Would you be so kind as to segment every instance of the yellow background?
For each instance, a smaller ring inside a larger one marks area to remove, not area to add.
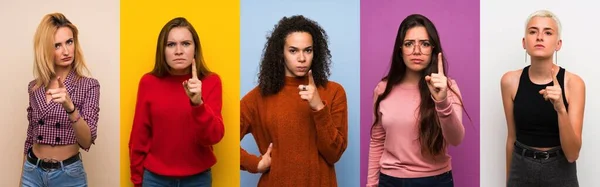
[[[128,145],[133,119],[138,84],[142,75],[153,69],[157,39],[161,29],[169,20],[179,16],[184,17],[192,23],[199,35],[205,60],[209,70],[219,74],[223,84],[223,115],[225,126],[225,136],[221,142],[214,146],[215,153],[217,157],[217,164],[212,168],[213,186],[239,186],[240,181],[239,162],[239,114],[240,72],[239,68],[240,52],[240,1],[225,0],[213,1],[174,1],[170,2],[164,1],[142,1],[122,0],[120,14],[121,27],[120,44],[120,92],[121,108],[120,148],[121,186],[131,186],[130,178]]]

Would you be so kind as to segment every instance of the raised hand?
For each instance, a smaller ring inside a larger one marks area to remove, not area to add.
[[[183,86],[186,93],[193,105],[199,105],[203,103],[201,95],[202,93],[202,81],[199,80],[197,74],[196,63],[195,58],[191,64],[192,78],[183,82]]]
[[[555,75],[556,75],[557,71],[556,72],[554,68],[552,68],[550,73],[553,81],[553,86],[547,86],[546,88],[539,91],[540,94],[543,95],[544,99],[548,101],[549,100],[553,105],[555,110],[558,112],[566,111],[566,108],[564,104],[562,94],[562,90],[558,81]]]
[[[447,78],[444,74],[444,70],[442,57],[442,53],[438,53],[438,73],[432,73],[431,75],[427,75],[425,78],[426,81],[429,89],[432,95],[435,100],[440,101],[446,99],[447,95],[447,91],[448,83]]]
[[[58,88],[48,89],[45,93],[50,96],[51,102],[54,102],[60,104],[67,111],[72,111],[74,110],[74,106],[68,93],[63,81],[59,75],[57,78],[53,80],[53,84],[58,86]]]
[[[308,73],[308,77],[309,81],[308,85],[299,85],[298,89],[300,90],[299,94],[301,98],[302,99],[309,102],[310,108],[316,111],[317,111],[321,110],[324,106],[324,105],[320,97],[312,75],[312,71],[311,69]]]

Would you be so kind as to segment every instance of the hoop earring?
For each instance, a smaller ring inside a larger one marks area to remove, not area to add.
[[[524,56],[525,58],[524,59],[526,65],[527,63],[527,52],[525,50],[525,54]]]

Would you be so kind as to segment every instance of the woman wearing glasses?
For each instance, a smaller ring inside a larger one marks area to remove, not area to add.
[[[446,149],[448,144],[455,146],[460,144],[464,136],[464,128],[462,122],[462,101],[457,83],[445,76],[444,66],[446,62],[442,55],[442,46],[436,29],[432,22],[424,16],[415,14],[407,17],[401,23],[397,33],[389,72],[376,87],[374,91],[374,120],[371,130],[367,186],[427,186],[444,187],[453,186],[450,158]]]

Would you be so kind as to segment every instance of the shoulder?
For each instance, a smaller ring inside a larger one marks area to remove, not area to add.
[[[523,71],[523,69],[520,69],[516,70],[512,70],[505,73],[503,75],[501,79],[501,87],[506,89],[507,88],[514,87],[518,85],[519,81],[519,79]]]
[[[214,73],[211,73],[206,76],[201,80],[204,85],[204,83],[209,84],[214,84],[221,85],[221,80],[219,75],[213,72]]]
[[[383,80],[379,82],[376,86],[374,90],[374,95],[380,96],[379,95],[383,94],[383,92],[384,92],[387,85],[387,80]]]
[[[99,81],[97,79],[89,77],[81,77],[79,80],[79,84],[84,86],[85,87],[91,87],[100,86]]]
[[[585,83],[582,78],[578,75],[576,74],[565,70],[565,84],[571,89],[576,89],[578,90],[585,89]]]
[[[334,81],[328,81],[327,84],[327,89],[333,91],[331,92],[336,92],[340,91],[345,92],[343,86],[340,84]]]
[[[261,97],[260,88],[257,86],[256,86],[242,97],[241,102],[242,103],[244,103],[253,102]]]

